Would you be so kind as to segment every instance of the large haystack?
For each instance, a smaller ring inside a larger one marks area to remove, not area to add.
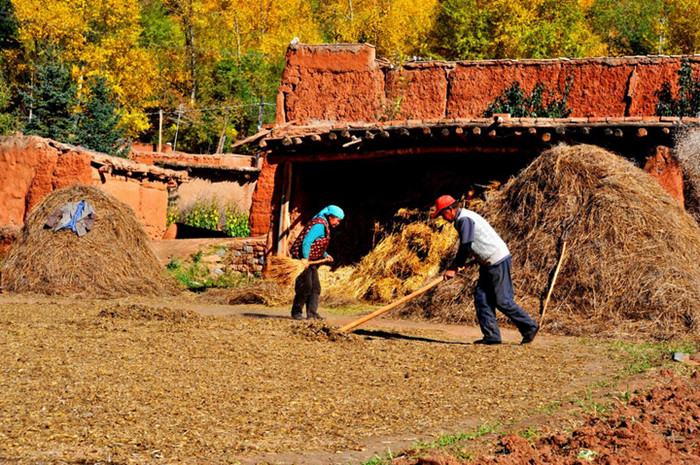
[[[31,212],[20,235],[2,265],[2,287],[8,292],[33,292],[50,295],[80,295],[100,297],[113,297],[129,295],[141,295],[158,296],[173,293],[177,289],[174,283],[165,277],[163,269],[151,248],[149,240],[141,225],[130,207],[98,189],[93,187],[77,185],[57,190],[46,196]],[[69,229],[63,229],[56,232],[45,227],[48,217],[65,204],[84,199],[94,207],[97,217],[94,226],[86,235],[79,237]]]
[[[613,333],[645,333],[660,339],[681,335],[699,336],[700,332],[700,228],[678,203],[665,192],[655,180],[626,160],[597,147],[584,145],[571,147],[561,145],[543,154],[517,177],[487,199],[482,212],[509,245],[513,258],[513,276],[517,299],[535,317],[559,258],[562,236],[568,227],[567,252],[547,312],[546,327],[574,334],[587,335]],[[470,277],[452,281],[412,306],[411,313],[451,320],[473,319],[472,288],[474,269]]]

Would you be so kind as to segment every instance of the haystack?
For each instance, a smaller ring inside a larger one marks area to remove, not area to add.
[[[330,288],[331,293],[339,293],[374,302],[389,302],[415,291],[439,271],[448,251],[455,241],[457,236],[452,226],[444,223],[429,222],[423,221],[401,224],[391,233],[386,235],[358,264],[349,276],[344,276],[341,282],[334,283]]]
[[[510,247],[513,258],[513,277],[517,300],[535,317],[558,260],[563,234],[568,229],[567,252],[547,311],[546,328],[576,335],[643,333],[661,339],[683,335],[700,336],[700,228],[675,200],[664,191],[655,180],[628,161],[597,147],[585,145],[571,147],[562,145],[544,153],[517,177],[487,199],[482,212]],[[453,281],[412,305],[411,313],[451,320],[473,317],[472,277]]]
[[[109,297],[132,295],[160,296],[175,293],[177,289],[176,285],[164,275],[164,270],[152,250],[148,237],[130,207],[95,187],[75,185],[57,190],[49,194],[36,206],[27,219],[25,225],[2,265],[2,287],[9,292],[33,292],[50,295]],[[63,229],[55,232],[45,226],[48,217],[66,203],[85,200],[94,207],[97,217],[93,228],[81,238],[69,229]]]

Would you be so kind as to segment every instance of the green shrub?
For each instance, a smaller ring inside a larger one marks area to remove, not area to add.
[[[537,83],[529,95],[525,95],[520,83],[516,81],[491,103],[483,113],[483,117],[489,117],[499,113],[506,113],[514,117],[538,117],[565,118],[571,114],[571,110],[568,106],[568,98],[573,80],[570,76],[566,81],[564,91],[558,88],[556,92],[549,90],[545,99],[545,85],[541,82]],[[557,93],[561,94],[561,97],[557,97]]]
[[[231,237],[250,237],[249,216],[234,209],[227,208],[225,211],[225,219],[224,232]]]
[[[208,201],[201,201],[195,204],[192,209],[185,213],[182,222],[187,225],[199,228],[214,230],[218,230],[220,216],[218,202],[215,198],[214,200]]]
[[[217,199],[214,199],[205,201],[201,200],[196,203],[186,212],[180,213],[176,204],[168,206],[167,221],[168,225],[176,222],[181,219],[181,222],[187,225],[200,228],[225,232],[229,237],[249,237],[250,233],[249,218],[248,214],[241,212],[233,205],[220,206]]]
[[[691,63],[687,60],[683,60],[680,69],[676,72],[678,76],[677,82],[679,87],[678,98],[674,98],[670,83],[668,82],[663,83],[661,89],[656,93],[658,100],[656,107],[656,116],[688,116],[695,117],[700,111],[700,78],[694,78]]]

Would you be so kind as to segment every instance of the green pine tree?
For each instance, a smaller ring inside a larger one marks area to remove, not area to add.
[[[38,66],[36,70],[36,83],[28,87],[28,91],[21,91],[27,109],[31,112],[29,121],[25,124],[24,133],[38,135],[63,142],[72,142],[75,129],[75,116],[73,112],[77,102],[76,88],[67,69],[58,60],[53,54],[49,54],[44,64]]]
[[[17,21],[14,14],[14,8],[11,0],[0,0],[0,49],[14,49],[19,47],[18,32]]]
[[[99,76],[91,79],[89,85],[89,97],[80,116],[77,134],[78,143],[86,148],[111,155],[125,157],[127,156],[130,148],[125,142],[123,136],[123,129],[120,125],[121,117],[117,111],[116,99],[105,77]]]

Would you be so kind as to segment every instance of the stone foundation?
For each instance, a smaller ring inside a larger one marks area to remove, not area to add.
[[[201,261],[207,265],[212,276],[223,273],[246,273],[253,274],[262,272],[265,258],[265,247],[266,237],[250,238],[202,239],[177,239],[156,241],[152,243],[154,251],[163,265],[174,259],[183,261],[190,260],[192,255],[201,251],[202,255]]]

